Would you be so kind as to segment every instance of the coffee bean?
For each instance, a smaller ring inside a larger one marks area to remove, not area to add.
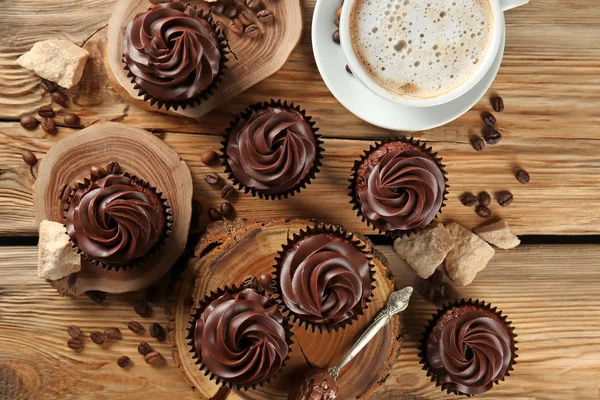
[[[258,279],[253,275],[247,275],[243,280],[241,284],[242,288],[254,289],[258,289]]]
[[[129,357],[125,356],[121,356],[117,361],[118,366],[122,368],[125,368],[131,365],[131,360]]]
[[[37,112],[40,117],[45,118],[50,118],[54,117],[55,113],[51,105],[45,105],[37,108]]]
[[[73,127],[80,127],[80,119],[77,115],[72,113],[68,113],[63,116],[63,118],[64,124]]]
[[[257,25],[253,24],[245,28],[245,35],[251,38],[255,38],[260,35],[260,29]]]
[[[221,220],[222,218],[220,212],[214,208],[210,208],[208,212],[208,215],[211,221],[215,222]]]
[[[273,12],[272,11],[267,9],[263,9],[256,14],[258,20],[262,23],[269,23],[273,21],[275,17]]]
[[[480,205],[485,206],[489,206],[491,202],[491,197],[488,192],[484,192],[486,191],[479,193],[478,197]]]
[[[67,332],[71,338],[78,338],[81,336],[81,332],[82,333],[80,328],[74,325],[72,325],[67,328]]]
[[[415,286],[418,293],[425,299],[428,295],[432,286],[431,282],[427,279],[423,279],[418,276],[415,279]]]
[[[272,278],[271,275],[265,274],[261,274],[258,279],[258,282],[262,289],[266,290],[271,287],[272,282]]]
[[[84,346],[83,341],[81,338],[72,338],[67,342],[68,347],[75,351],[80,351],[82,350]]]
[[[111,161],[106,167],[106,173],[109,174],[118,174],[121,172],[121,168],[119,163],[115,161]]]
[[[337,25],[335,26],[339,28],[340,23],[340,19],[338,18],[336,18],[334,22],[334,24]]]
[[[25,116],[20,119],[20,125],[24,128],[28,130],[35,130],[37,127],[39,123],[37,119],[35,117],[31,116]]]
[[[253,21],[250,15],[247,11],[242,11],[238,16],[238,18],[244,26],[245,25],[251,25]]]
[[[138,353],[144,356],[153,351],[150,345],[146,342],[141,342],[138,346]]]
[[[475,208],[477,215],[483,218],[489,218],[491,215],[492,214],[490,209],[489,208],[485,206],[480,205]]]
[[[134,306],[134,309],[136,313],[142,317],[150,317],[152,314],[152,308],[149,304],[144,301],[137,301]]]
[[[196,200],[192,200],[192,212],[190,229],[193,231],[198,231],[200,228],[200,220],[202,216],[202,210],[203,208],[201,203]]]
[[[494,110],[495,111],[500,113],[504,111],[504,102],[502,98],[498,96],[496,96],[491,98],[491,104]]]
[[[23,161],[27,164],[31,166],[35,165],[37,161],[37,158],[34,153],[28,150],[25,150],[21,153]]]
[[[96,344],[100,345],[104,343],[105,339],[105,337],[103,333],[99,331],[92,331],[90,334],[90,339]]]
[[[155,322],[150,325],[149,330],[149,334],[154,338],[160,341],[164,340],[165,336],[165,331],[161,324]]]
[[[106,177],[106,172],[102,167],[94,166],[90,168],[90,176],[92,179],[93,180],[97,180],[103,178],[105,175]]]
[[[228,184],[227,183],[221,190],[221,197],[224,199],[228,199],[235,193],[235,189],[232,185]]]
[[[353,75],[353,74],[349,66],[347,64],[345,68],[346,70],[346,72]]]
[[[220,207],[220,212],[223,217],[228,218],[232,218],[235,214],[235,210],[232,204],[228,202],[223,202]]]
[[[434,303],[438,302],[440,294],[440,290],[439,287],[435,286],[431,288],[428,294],[427,299],[429,302]]]
[[[57,90],[58,90],[58,86],[56,83],[49,81],[45,79],[42,79],[41,84],[41,88],[46,92],[51,93]]]
[[[220,177],[217,173],[211,172],[212,173],[207,173],[204,175],[204,179],[207,183],[211,185],[215,185],[219,183],[220,181]]]
[[[434,272],[428,279],[432,284],[437,286],[441,284],[443,280],[443,272],[440,270],[438,269],[434,271]]]
[[[341,12],[342,14],[343,7],[339,7],[336,11],[336,17],[339,18],[341,17]]]
[[[144,327],[138,322],[134,321],[130,321],[129,323],[128,321],[128,328],[134,333],[140,335],[144,333],[145,331]]]
[[[530,177],[528,173],[524,170],[518,170],[515,176],[516,176],[516,178],[521,184],[525,184],[529,183],[530,179]]]
[[[63,184],[63,185],[57,187],[57,191],[56,192],[57,198],[61,200],[62,201],[68,201],[70,193],[70,188],[67,184]]]
[[[104,333],[105,337],[109,340],[117,340],[122,339],[122,334],[119,328],[114,327],[110,327],[110,328],[105,329]]]
[[[449,298],[450,296],[450,287],[448,284],[444,283],[442,283],[440,287],[440,291],[439,294],[440,298],[445,300]]]
[[[465,206],[469,207],[474,206],[477,202],[477,197],[475,197],[472,193],[468,192],[463,194],[460,198],[461,203]]]
[[[494,115],[486,111],[484,111],[481,115],[483,121],[486,125],[490,127],[494,127],[496,125],[497,121]]]
[[[499,205],[503,207],[506,207],[510,205],[513,201],[513,194],[508,191],[502,191],[497,194],[497,200]]]
[[[233,18],[229,23],[229,27],[230,31],[236,34],[241,34],[243,29],[243,26],[240,20],[236,18]]]
[[[89,292],[85,292],[85,295],[97,304],[101,304],[104,300],[106,297],[106,293],[101,291],[87,291]],[[69,192],[70,194],[70,189]]]
[[[211,11],[215,13],[220,15],[224,13],[225,6],[223,3],[219,2],[218,2],[210,5],[210,7]]]
[[[50,134],[55,134],[56,132],[56,128],[55,124],[53,120],[49,118],[43,118],[41,122],[41,126],[44,131]]]
[[[200,158],[202,163],[206,165],[214,165],[218,158],[218,154],[216,152],[212,151],[205,151],[201,154]]]
[[[148,364],[153,365],[157,365],[162,362],[162,357],[160,353],[155,351],[153,351],[145,355],[145,362]]]
[[[333,34],[332,38],[335,43],[339,44],[340,42],[340,35],[339,30],[336,30]]]
[[[246,0],[246,6],[252,9],[258,8],[261,4],[261,1],[259,0]]]
[[[492,145],[494,145],[500,142],[502,138],[501,134],[496,130],[492,128],[488,128],[484,130],[484,138],[486,143]]]
[[[62,92],[57,90],[51,94],[51,97],[53,101],[63,107],[67,107],[68,101],[69,101],[69,97],[65,94]]]
[[[479,152],[484,150],[485,148],[485,143],[483,139],[479,137],[475,137],[471,140],[471,144],[474,149]]]

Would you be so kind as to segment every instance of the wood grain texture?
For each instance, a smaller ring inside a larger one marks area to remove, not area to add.
[[[34,208],[38,226],[44,219],[64,223],[64,204],[56,194],[58,188],[65,184],[75,188],[76,184],[90,178],[90,168],[94,166],[105,166],[114,161],[118,162],[123,171],[149,182],[166,200],[172,220],[166,242],[157,254],[141,262],[134,268],[107,271],[83,257],[81,271],[51,283],[62,293],[75,296],[91,290],[99,290],[112,293],[120,293],[138,290],[146,287],[166,274],[182,253],[187,243],[192,211],[191,199],[193,190],[191,173],[183,160],[168,146],[148,132],[121,124],[109,122],[92,126],[78,132],[57,143],[39,165],[39,172],[35,185]]]
[[[512,140],[509,136],[503,143],[482,153],[476,153],[467,143],[447,142],[432,142],[433,149],[439,152],[447,166],[450,187],[447,205],[441,215],[443,221],[455,220],[469,227],[477,226],[486,222],[475,214],[474,209],[462,206],[458,197],[465,191],[476,193],[485,190],[493,195],[500,190],[511,190],[515,200],[511,206],[503,209],[494,202],[491,207],[495,218],[505,218],[519,235],[530,234],[591,234],[600,231],[600,216],[596,211],[600,206],[597,189],[600,185],[600,164],[597,141],[560,139],[549,140],[536,138]],[[347,193],[348,182],[354,161],[372,143],[367,141],[324,138],[325,157],[322,168],[310,186],[299,194],[286,200],[276,201],[262,200],[240,192],[230,199],[240,217],[255,219],[267,219],[281,217],[315,218],[342,225],[353,232],[369,234],[375,233],[361,221],[352,210]],[[41,158],[58,139],[69,136],[74,130],[62,127],[57,136],[44,136],[41,131],[26,132],[16,123],[0,125],[0,156],[2,160],[0,180],[0,235],[36,235],[37,230],[32,211],[31,185],[37,172],[22,161],[20,153],[25,149],[31,150]],[[202,179],[206,172],[217,171],[225,178],[222,167],[204,165],[199,158],[204,150],[219,150],[221,140],[218,136],[168,133],[164,137],[164,142],[177,152],[189,167],[192,173],[195,199],[202,203],[204,209],[200,225],[200,231],[208,224],[207,209],[221,205],[220,188],[209,185]],[[514,170],[518,167],[526,169],[531,174],[531,182],[525,186],[514,178]]]
[[[42,399],[59,397],[69,399],[133,399],[166,398],[198,399],[202,397],[190,389],[169,355],[170,351],[168,344],[159,344],[147,335],[141,339],[126,329],[127,320],[138,320],[146,325],[155,320],[166,324],[167,320],[162,313],[162,303],[153,303],[155,312],[152,318],[143,321],[133,312],[133,302],[143,296],[109,295],[103,304],[98,305],[85,298],[62,298],[42,280],[36,277],[36,249],[32,247],[5,247],[0,250],[0,352],[0,398],[21,399],[13,393],[27,394],[20,398]],[[600,257],[600,245],[571,245],[567,246],[525,246],[509,251],[499,251],[485,270],[479,274],[471,286],[453,288],[457,296],[483,299],[502,309],[513,322],[518,336],[519,358],[513,374],[483,397],[487,399],[595,399],[598,395],[598,377],[600,373],[600,300],[596,294],[600,279],[597,272],[597,261]],[[436,308],[415,294],[407,311],[403,314],[404,336],[401,354],[386,382],[372,397],[380,399],[426,400],[450,398],[431,383],[419,364],[417,342],[425,325]],[[94,329],[116,326],[122,330],[124,338],[104,350],[86,339],[84,352],[76,353],[66,347],[67,340],[66,327],[71,324],[79,325],[87,334]],[[390,246],[378,246],[379,250],[386,256],[399,285],[412,284],[415,275],[395,254]],[[135,350],[139,340],[146,340],[166,356],[166,366],[155,369],[145,364]],[[122,372],[116,364],[116,359],[123,354],[130,356],[135,363],[131,369]]]
[[[274,261],[283,244],[294,235],[315,223],[310,221],[277,219],[261,222],[238,219],[231,222],[221,222],[210,225],[206,234],[202,236],[177,286],[171,324],[173,331],[171,339],[179,368],[191,386],[207,397],[213,397],[220,387],[201,372],[190,352],[188,334],[189,320],[194,308],[204,297],[217,290],[234,284],[240,286],[245,277],[272,273]],[[326,368],[336,364],[385,305],[390,294],[394,289],[392,281],[387,277],[389,271],[386,259],[375,252],[373,258],[375,286],[371,300],[363,315],[344,329],[330,332],[313,332],[295,324],[291,327],[293,343],[286,366],[270,383],[251,391],[238,391],[237,395],[245,399],[287,399],[289,392],[299,385],[310,367]],[[400,319],[396,316],[342,371],[337,381],[340,388],[339,398],[366,398],[379,388],[379,384],[386,376],[400,352]],[[370,250],[372,246],[370,241],[357,238]]]
[[[228,56],[227,69],[219,86],[214,94],[197,106],[179,110],[160,108],[152,106],[141,98],[123,67],[123,37],[126,26],[136,15],[147,10],[149,6],[148,0],[118,0],[108,25],[108,47],[105,61],[111,80],[112,88],[127,100],[147,110],[192,118],[198,118],[225,104],[255,84],[270,76],[282,67],[301,39],[303,26],[300,0],[277,1],[273,0],[263,0],[264,7],[272,11],[276,17],[272,23],[265,24],[255,21],[261,32],[260,36],[253,39],[243,35],[236,35],[226,29],[231,52]],[[208,3],[194,1],[193,3],[208,11]],[[222,20],[227,25],[227,19],[216,17]]]

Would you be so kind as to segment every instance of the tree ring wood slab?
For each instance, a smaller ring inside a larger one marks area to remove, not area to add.
[[[189,317],[196,303],[208,293],[226,285],[240,284],[246,275],[270,274],[278,251],[290,236],[309,226],[314,225],[314,221],[295,219],[290,221],[282,219],[261,222],[240,219],[228,222],[218,222],[209,226],[206,233],[200,240],[180,279],[176,285],[170,324],[170,341],[173,346],[173,357],[188,383],[207,398],[213,398],[220,388],[200,371],[192,358],[186,339]],[[283,371],[267,385],[250,391],[233,391],[229,394],[235,398],[252,399],[286,399],[290,389],[296,387],[309,367],[327,367],[336,364],[384,306],[390,293],[395,289],[385,256],[375,252],[374,256],[376,286],[373,299],[363,317],[339,332],[323,333],[309,331],[294,325],[290,358]],[[389,369],[400,352],[400,320],[397,315],[350,364],[343,369],[338,381],[341,391],[339,399],[365,398],[377,389],[387,376]],[[372,249],[372,244],[364,238],[365,245]]]
[[[155,256],[131,269],[116,271],[112,269],[108,271],[83,259],[81,271],[66,278],[50,282],[62,294],[77,296],[87,291],[96,290],[113,293],[120,293],[138,290],[148,286],[166,274],[184,250],[187,240],[192,210],[192,178],[189,168],[174,150],[150,133],[144,130],[117,123],[104,123],[87,128],[56,143],[48,152],[41,162],[34,190],[34,208],[37,224],[44,220],[49,220],[64,223],[62,204],[56,193],[57,187],[63,184],[73,185],[89,175],[90,167],[107,164],[112,161],[117,161],[124,171],[142,178],[163,193],[170,207],[173,218],[171,235],[162,248]]]
[[[104,58],[110,80],[115,90],[128,101],[148,110],[194,118],[198,118],[226,103],[252,86],[278,71],[301,40],[303,23],[300,0],[262,0],[265,8],[272,10],[276,18],[271,23],[265,24],[257,23],[261,30],[261,35],[255,39],[242,35],[237,35],[226,31],[232,54],[228,55],[227,69],[219,86],[214,94],[197,106],[190,108],[174,110],[152,106],[138,95],[122,64],[122,45],[125,28],[136,14],[147,11],[152,5],[148,0],[118,0],[108,26],[108,40],[107,53]],[[208,10],[208,4],[196,0],[190,2]],[[221,19],[227,27],[227,20],[214,15],[216,20]]]

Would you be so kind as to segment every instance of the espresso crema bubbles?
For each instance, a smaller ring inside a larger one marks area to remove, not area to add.
[[[350,33],[353,47],[360,61],[371,78],[386,90],[404,97],[423,99],[438,97],[459,87],[475,73],[488,52],[492,39],[493,23],[493,13],[488,0],[357,0],[352,9],[350,21]]]

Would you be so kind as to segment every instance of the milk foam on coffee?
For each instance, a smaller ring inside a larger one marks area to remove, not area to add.
[[[460,86],[473,75],[486,55],[492,40],[493,16],[489,0],[356,0],[351,14],[350,23],[351,40],[356,54],[370,76],[382,87],[403,97],[418,98],[434,98],[449,92]]]

